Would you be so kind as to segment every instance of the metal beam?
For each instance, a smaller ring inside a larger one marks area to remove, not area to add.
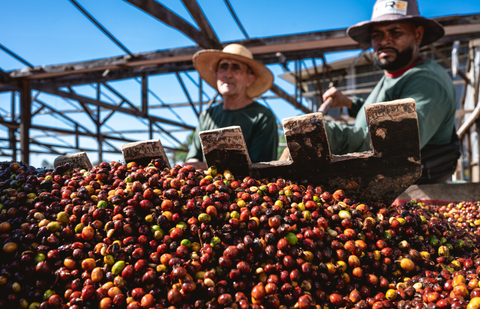
[[[138,112],[141,112],[135,105],[128,100],[114,88],[111,86],[105,83],[103,83],[101,84],[105,87],[121,99],[122,99],[122,102],[117,106],[121,106],[124,103],[126,103],[131,106],[130,107]]]
[[[69,135],[74,135],[78,134],[80,136],[90,137],[97,138],[97,135],[94,133],[83,132],[63,129],[36,125],[31,125],[30,129],[55,132],[60,134]],[[104,134],[101,135],[104,140],[106,139],[124,142],[129,143],[139,141],[137,140],[116,137]],[[21,126],[19,123],[6,121],[2,118],[0,118],[0,125],[3,125],[8,128],[17,129]],[[167,146],[163,146],[165,150],[184,152],[188,150],[174,148]],[[31,151],[32,154],[37,152]],[[77,149],[76,147],[71,149]],[[92,151],[98,151],[97,149]]]
[[[291,104],[296,108],[302,111],[307,114],[312,112],[311,110],[305,107],[300,103],[298,102],[291,96],[282,89],[278,87],[278,86],[274,84],[270,89],[270,90],[286,101]]]
[[[44,102],[39,100],[40,99],[35,99],[35,101],[43,107],[45,107],[49,109],[56,114],[70,122],[74,125],[79,127],[83,129],[87,132],[92,133],[88,128],[82,125],[66,115],[64,114],[66,113],[61,113],[51,106]]]
[[[450,68],[452,68],[452,62],[448,60],[448,58],[444,55],[432,44],[430,44],[429,47],[435,55],[438,58],[447,66]],[[466,75],[461,70],[457,70],[457,73],[465,82],[473,87],[474,87],[474,85]]]
[[[174,121],[159,117],[150,115],[144,116],[142,112],[137,110],[124,108],[111,104],[79,95],[71,92],[67,92],[60,90],[56,89],[42,88],[37,88],[37,90],[67,98],[105,108],[126,114],[149,119],[162,123],[182,127],[187,129],[194,130],[195,127],[185,124],[179,123]]]
[[[34,68],[34,66],[23,58],[18,55],[6,47],[4,45],[0,44],[0,49],[1,49],[11,56],[13,57],[24,64],[31,68]]]
[[[12,161],[17,161],[17,141],[15,135],[16,129],[9,128],[8,130],[9,132],[9,140],[10,148],[12,151]]]
[[[55,144],[50,144],[43,142],[39,142],[32,139],[31,143],[34,144],[41,146],[47,146],[57,148],[68,149],[81,151],[88,152],[97,152],[97,149],[86,148],[82,148],[78,147],[65,145]],[[104,152],[109,153],[121,153],[121,151],[117,149],[118,150],[104,150]]]
[[[12,82],[12,78],[5,72],[1,69],[0,70],[0,84],[3,84]]]
[[[182,143],[169,132],[165,130],[158,124],[150,119],[149,118],[148,125],[148,131],[150,139],[154,138],[153,137],[153,125],[154,125],[164,133],[180,145],[182,145]],[[123,102],[127,103],[133,107],[133,103],[129,101],[126,97],[117,92],[111,87],[107,85],[104,85],[113,92],[123,100]],[[142,106],[143,104],[143,98],[147,96],[148,94],[148,84],[142,80],[141,84],[142,86]],[[106,120],[107,118],[101,123],[103,124]],[[108,115],[111,116],[112,114]]]
[[[170,106],[170,104],[165,104],[156,93],[149,89],[148,88],[148,93],[149,93],[157,100],[162,104],[160,106],[168,108],[175,116],[180,122],[185,123],[185,122],[179,114],[174,110]],[[141,84],[141,80],[140,82],[136,77],[135,79],[136,81]],[[151,108],[152,106],[153,105],[148,106]]]
[[[8,72],[12,78],[27,77],[31,79],[44,79],[43,82],[52,84],[56,81],[51,79],[64,76],[63,85],[83,84],[93,82],[128,78],[148,74],[148,75],[189,70],[194,70],[191,61],[193,54],[201,49],[199,46],[191,47],[172,49],[139,54],[130,59],[123,56],[83,62],[48,66],[42,68],[43,72],[37,72],[33,70],[20,70]],[[235,42],[245,45],[253,52],[254,58],[266,64],[271,63],[279,63],[277,53],[281,53],[289,60],[319,57],[325,52],[348,50],[361,48],[359,44],[349,38],[346,34],[346,29],[331,30],[291,35],[262,38],[249,41],[239,41]],[[463,37],[471,39],[480,37],[480,13],[470,15],[461,15],[449,16],[435,19],[445,26],[446,36],[438,41],[443,42],[452,41]],[[129,2],[150,3],[154,6],[162,6],[153,0],[128,0]],[[182,21],[197,32],[205,36],[185,21]],[[172,14],[168,9],[162,8]]]
[[[191,60],[192,55],[185,61],[161,64],[149,64],[144,67],[118,66],[108,69],[108,74],[103,74],[107,69],[101,70],[94,69],[94,71],[90,72],[91,69],[80,69],[72,75],[67,75],[73,73],[66,71],[62,73],[58,72],[42,75],[31,75],[28,77],[32,79],[32,86],[39,87],[44,86],[58,88],[66,86],[89,84],[98,82],[103,83],[110,81],[141,77],[143,75],[154,75],[184,71],[191,71],[195,70]],[[305,58],[320,57],[323,51],[317,50],[311,50],[307,51],[302,51],[285,53],[286,61]],[[272,54],[260,55],[253,57],[257,60],[265,64],[271,64],[278,63],[279,57],[273,52]],[[162,61],[160,58],[156,61]]]
[[[211,41],[216,45],[211,47],[221,49],[222,46],[204,13],[201,9],[196,0],[181,0],[186,7],[194,19],[201,30]]]
[[[15,91],[20,91],[20,88],[18,86],[10,84],[1,84],[0,82],[0,93],[4,92]],[[6,72],[4,72],[7,74],[10,74]]]
[[[21,115],[20,130],[21,138],[20,136],[21,147],[22,153],[21,160],[27,164],[29,164],[29,157],[30,153],[29,144],[29,133],[31,126],[31,103],[32,105],[31,90],[29,80],[23,78],[22,83],[22,89],[20,105],[21,105]]]
[[[148,115],[148,78],[147,74],[142,76],[141,91],[142,110],[142,112],[145,114],[143,115]]]
[[[245,29],[241,23],[234,10],[229,1],[230,0],[225,0],[225,2],[232,16],[242,32],[247,40],[248,42],[250,39]]]
[[[176,72],[176,76],[186,96],[188,101],[194,112],[198,120],[199,117],[199,114],[194,105],[186,87],[181,77],[178,72]]]
[[[188,151],[188,147],[183,146],[181,142],[174,136],[170,133],[172,132],[167,131],[160,126],[159,124],[155,123],[154,124],[155,126],[165,134],[171,138],[173,140],[178,143],[180,147],[182,147]]]
[[[183,19],[183,18],[171,11],[166,7],[159,3],[154,0],[125,0],[128,2],[168,25],[180,31],[186,35],[200,46],[204,48],[217,48],[216,42],[213,41],[203,33],[199,31],[189,23]]]
[[[41,106],[41,107],[36,110],[36,111],[31,114],[31,116],[32,118],[37,115],[43,110],[45,109],[45,106]],[[55,112],[51,111],[51,113],[55,114]]]
[[[106,35],[119,47],[129,55],[133,57],[133,55],[131,51],[127,48],[118,40],[104,27],[90,14],[78,3],[74,0],[69,0],[93,23]]]
[[[64,129],[52,127],[36,125],[30,125],[30,129],[45,131],[54,132],[65,135],[77,135],[90,137],[97,138],[97,135],[94,133],[84,132]],[[103,138],[113,140],[125,142],[136,142],[137,140],[123,138],[102,134]],[[8,128],[12,128],[17,129],[21,126],[19,123],[6,121],[0,118],[0,124],[5,126]]]

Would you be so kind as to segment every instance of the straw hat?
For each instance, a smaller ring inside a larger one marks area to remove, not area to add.
[[[415,0],[377,0],[374,6],[371,19],[370,21],[364,21],[352,26],[347,29],[347,34],[354,40],[368,47],[371,47],[371,25],[377,23],[401,21],[410,21],[419,26],[423,26],[425,31],[420,46],[427,45],[436,41],[444,36],[445,32],[443,26],[433,20],[420,16],[417,1]]]
[[[270,70],[263,64],[253,59],[252,53],[244,46],[237,44],[228,44],[222,51],[210,49],[197,52],[193,57],[193,63],[195,68],[203,79],[211,86],[217,90],[217,81],[216,74],[217,66],[220,60],[227,58],[239,61],[249,66],[255,76],[255,81],[247,89],[247,95],[251,98],[258,97],[266,91],[272,86],[274,78]]]

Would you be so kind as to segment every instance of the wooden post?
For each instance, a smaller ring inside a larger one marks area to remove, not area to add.
[[[27,164],[29,164],[29,157],[30,153],[29,144],[29,132],[31,125],[31,89],[30,84],[28,79],[23,79],[22,82],[21,107],[21,119],[20,126],[21,140],[20,138],[21,143],[21,147],[22,153],[21,160]]]

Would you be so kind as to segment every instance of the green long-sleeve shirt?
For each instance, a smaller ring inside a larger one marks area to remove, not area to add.
[[[199,133],[206,130],[211,130],[231,126],[240,126],[245,139],[250,158],[252,162],[264,162],[276,160],[277,156],[278,138],[277,126],[275,116],[271,110],[256,102],[254,102],[245,107],[237,110],[223,110],[223,103],[216,105],[201,113],[198,125],[195,132],[194,139],[186,159],[195,158],[204,162],[204,158],[199,137]]]
[[[332,154],[339,154],[366,151],[370,149],[370,139],[368,133],[365,111],[363,106],[370,104],[408,98],[413,98],[416,103],[419,127],[420,148],[431,145],[442,145],[450,143],[453,131],[456,106],[456,95],[454,86],[450,77],[442,67],[430,59],[426,59],[397,77],[383,77],[366,100],[355,98],[352,103],[352,107],[349,112],[352,117],[357,117],[354,127],[326,122],[326,129]]]

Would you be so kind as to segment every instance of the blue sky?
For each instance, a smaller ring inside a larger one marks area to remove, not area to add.
[[[0,32],[0,43],[36,66],[82,61],[126,54],[98,29],[68,0],[17,0],[12,1],[0,1],[0,13],[4,27]],[[374,1],[345,0],[341,1],[310,0],[289,1],[283,0],[229,0],[250,37],[250,38],[272,36],[344,28],[361,21],[369,19]],[[178,31],[164,24],[128,3],[120,0],[78,0],[79,3],[131,51],[135,53],[196,45],[193,41]],[[225,42],[245,39],[230,14],[223,0],[197,0],[221,41]],[[419,2],[421,15],[429,17],[460,14],[480,13],[480,1],[464,0],[452,1],[440,0]],[[160,104],[156,97],[167,103],[188,102],[174,74],[149,77],[149,87],[156,95],[150,95],[151,104]],[[140,104],[140,87],[136,79],[108,83],[136,105]],[[137,118],[119,116],[109,121],[103,132],[119,129],[132,129],[144,126]],[[297,115],[301,113],[282,100],[269,100],[269,104],[280,119]],[[64,109],[75,109],[76,103],[41,93],[39,99],[55,108]],[[169,0],[160,2],[198,28],[180,0]],[[0,50],[0,68],[5,71],[25,68],[27,66]],[[62,120],[49,116],[36,116],[32,122],[39,124],[69,127]],[[181,74],[194,101],[198,100],[198,92],[185,74],[197,81],[199,77],[195,71]],[[276,77],[275,83],[293,94],[293,86],[277,77],[283,72],[279,65],[270,65],[271,69]],[[9,93],[0,94],[0,116],[9,111],[11,97]],[[188,123],[196,124],[196,119],[190,107],[175,109]],[[94,130],[93,123],[83,115],[73,113],[68,115]],[[39,166],[43,158],[53,162],[55,156],[31,155],[31,165]],[[347,53],[333,53],[326,56],[327,62],[354,55],[359,51]],[[96,91],[89,85],[74,88],[80,93],[94,97]],[[155,109],[152,114],[177,120],[174,114],[165,109]],[[97,147],[91,139],[81,139],[81,146]],[[119,102],[112,93],[101,98],[106,101]],[[160,138],[167,145],[172,144],[162,135],[156,132],[155,137]],[[174,133],[179,140],[184,140],[187,132]],[[119,160],[120,156],[104,155],[105,160]],[[146,139],[146,135],[128,135],[127,138]],[[60,143],[49,137],[40,137],[45,142]],[[5,138],[8,133],[0,127],[0,137]],[[206,87],[207,96],[212,96],[215,91]],[[89,153],[90,160],[96,161],[96,153]],[[64,141],[72,143],[72,138],[61,137]],[[44,132],[33,132],[35,136],[44,135]],[[311,66],[312,62],[308,60],[304,65]],[[6,143],[0,142],[0,147],[6,147]]]

